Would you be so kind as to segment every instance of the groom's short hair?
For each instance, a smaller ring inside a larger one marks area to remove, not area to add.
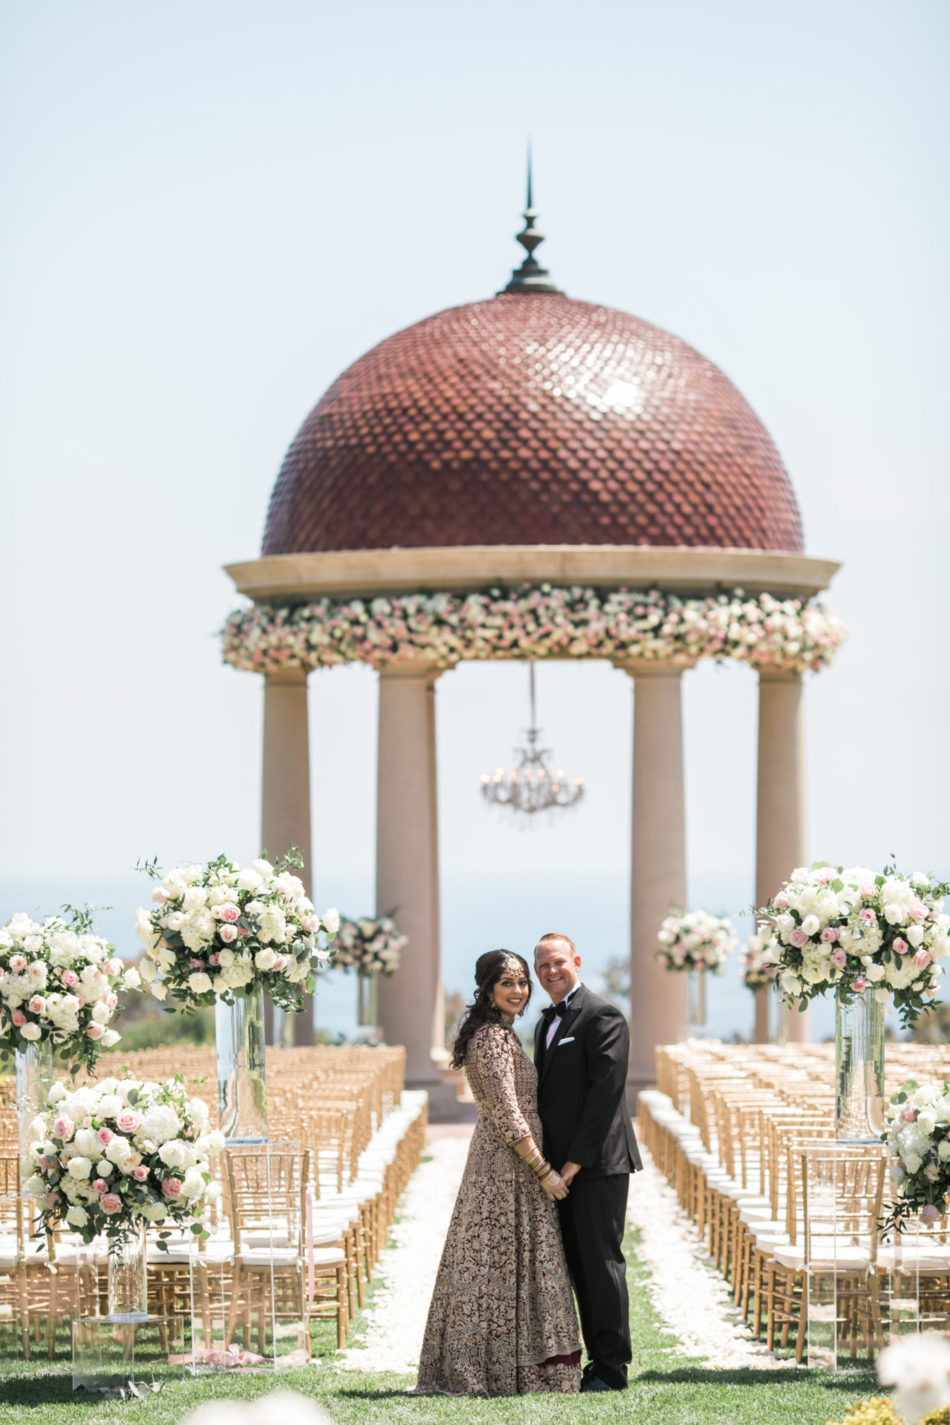
[[[571,954],[576,956],[577,952],[575,944],[569,936],[560,932],[547,932],[539,938],[535,948],[535,953],[540,946],[546,942],[553,940],[559,940],[565,943],[569,946]]]

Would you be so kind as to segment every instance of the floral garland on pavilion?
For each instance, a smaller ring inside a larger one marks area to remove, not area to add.
[[[231,613],[222,631],[224,661],[241,670],[266,673],[289,667],[316,668],[361,661],[373,665],[419,657],[446,668],[464,660],[556,657],[659,660],[673,657],[731,659],[790,672],[817,671],[831,662],[845,638],[845,625],[821,604],[800,598],[779,599],[767,593],[747,596],[740,588],[717,596],[689,598],[658,590],[556,587],[546,583],[475,593],[415,593],[369,599],[334,600],[326,597],[302,604],[258,603]]]

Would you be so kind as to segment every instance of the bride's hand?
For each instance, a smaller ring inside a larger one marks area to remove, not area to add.
[[[561,1200],[567,1197],[569,1190],[559,1173],[553,1170],[542,1180],[541,1185],[547,1197],[552,1200]]]

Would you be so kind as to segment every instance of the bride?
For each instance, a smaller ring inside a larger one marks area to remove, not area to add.
[[[568,1189],[540,1152],[541,1127],[537,1112],[537,1076],[511,1025],[524,1012],[532,992],[528,966],[523,957],[499,949],[480,956],[475,967],[476,994],[455,1039],[452,1064],[465,1069],[479,1113],[433,1292],[421,1355],[417,1392],[492,1395],[578,1391],[580,1386],[580,1340],[555,1206],[556,1200],[567,1196]]]

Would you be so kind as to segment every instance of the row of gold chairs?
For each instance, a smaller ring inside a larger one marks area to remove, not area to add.
[[[927,1227],[916,1221],[903,1238],[881,1235],[887,1197],[887,1155],[884,1145],[835,1143],[833,1047],[828,1045],[746,1046],[694,1041],[657,1050],[657,1088],[640,1094],[638,1113],[646,1145],[704,1240],[711,1260],[731,1285],[734,1300],[753,1331],[772,1350],[794,1344],[796,1361],[802,1361],[811,1326],[821,1319],[820,1301],[829,1301],[835,1317],[837,1349],[875,1356],[894,1324],[899,1296],[931,1324],[950,1325],[950,1253],[946,1221]],[[899,1045],[887,1049],[886,1094],[896,1091],[906,1078],[950,1077],[947,1046]]]
[[[207,1241],[173,1233],[161,1251],[155,1231],[148,1234],[148,1311],[162,1318],[192,1316],[196,1350],[209,1360],[237,1351],[279,1354],[294,1350],[309,1359],[311,1319],[333,1319],[340,1349],[387,1238],[397,1201],[422,1153],[427,1121],[425,1096],[403,1091],[405,1050],[380,1047],[320,1048],[267,1050],[269,1143],[231,1146],[212,1163],[221,1188],[220,1200],[206,1211]],[[107,1259],[105,1244],[84,1248],[71,1232],[38,1232],[34,1204],[20,1193],[16,1114],[9,1080],[0,1080],[0,1328],[28,1355],[43,1347],[51,1357],[72,1319],[106,1312]],[[189,1092],[206,1100],[216,1122],[216,1080],[213,1048],[180,1048],[101,1056],[97,1076],[161,1079],[183,1074]]]

